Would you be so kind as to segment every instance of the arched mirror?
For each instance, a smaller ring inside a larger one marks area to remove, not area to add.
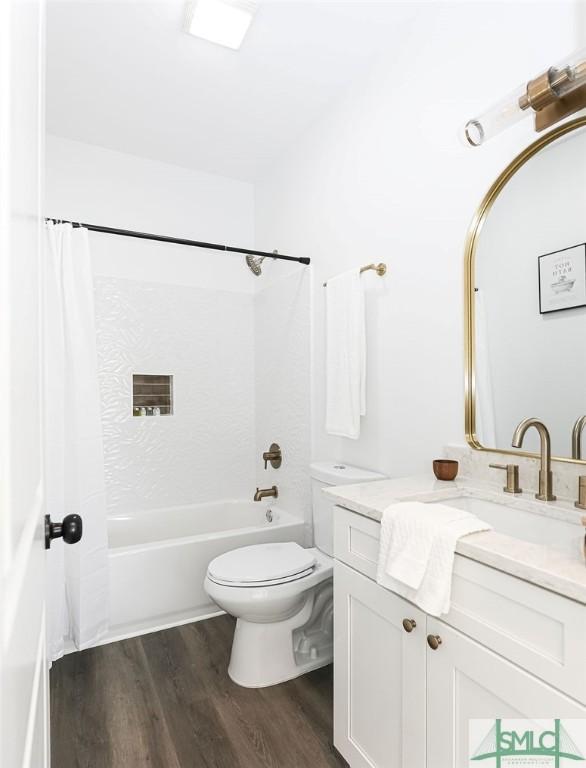
[[[466,429],[468,443],[477,449],[532,454],[539,450],[537,434],[528,433],[523,452],[511,451],[511,439],[516,425],[526,417],[537,417],[545,423],[551,433],[553,457],[564,461],[586,460],[586,428],[582,444],[580,419],[586,415],[586,117],[563,124],[531,145],[503,171],[479,206],[468,236],[465,258],[466,282]]]

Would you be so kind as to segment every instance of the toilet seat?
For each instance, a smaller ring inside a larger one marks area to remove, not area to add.
[[[250,582],[240,581],[238,582],[222,580],[216,577],[211,576],[208,571],[208,578],[215,583],[222,586],[246,588],[264,587],[275,586],[299,580],[311,575],[314,571],[314,567],[293,575],[279,579],[270,580],[255,582]]]
[[[208,569],[208,579],[220,585],[234,587],[255,587],[279,585],[304,578],[313,572],[316,562],[316,558],[312,550],[304,549],[294,542],[269,543],[244,547],[224,553],[210,562]]]

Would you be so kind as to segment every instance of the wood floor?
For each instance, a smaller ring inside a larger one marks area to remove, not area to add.
[[[332,667],[327,667],[280,685],[262,689],[244,689],[234,684],[226,674],[234,624],[232,617],[220,617],[72,654],[55,663],[51,672],[51,712],[52,768],[254,768],[337,768],[347,765],[332,747]]]

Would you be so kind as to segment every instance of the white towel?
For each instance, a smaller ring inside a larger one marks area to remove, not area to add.
[[[326,430],[329,434],[356,439],[360,437],[360,417],[366,413],[366,339],[364,298],[359,268],[357,268],[327,280],[326,334]]]
[[[414,603],[427,613],[436,616],[448,613],[450,608],[452,574],[455,550],[458,539],[472,533],[488,530],[492,527],[466,511],[439,504],[427,504],[420,502],[402,502],[390,506],[383,512],[377,572],[377,582]]]

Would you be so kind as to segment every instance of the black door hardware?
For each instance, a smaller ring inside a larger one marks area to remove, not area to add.
[[[82,519],[78,514],[70,514],[64,517],[62,523],[52,523],[49,515],[45,515],[45,548],[49,550],[51,540],[57,538],[62,537],[65,543],[72,544],[79,542],[82,537],[83,528]]]

